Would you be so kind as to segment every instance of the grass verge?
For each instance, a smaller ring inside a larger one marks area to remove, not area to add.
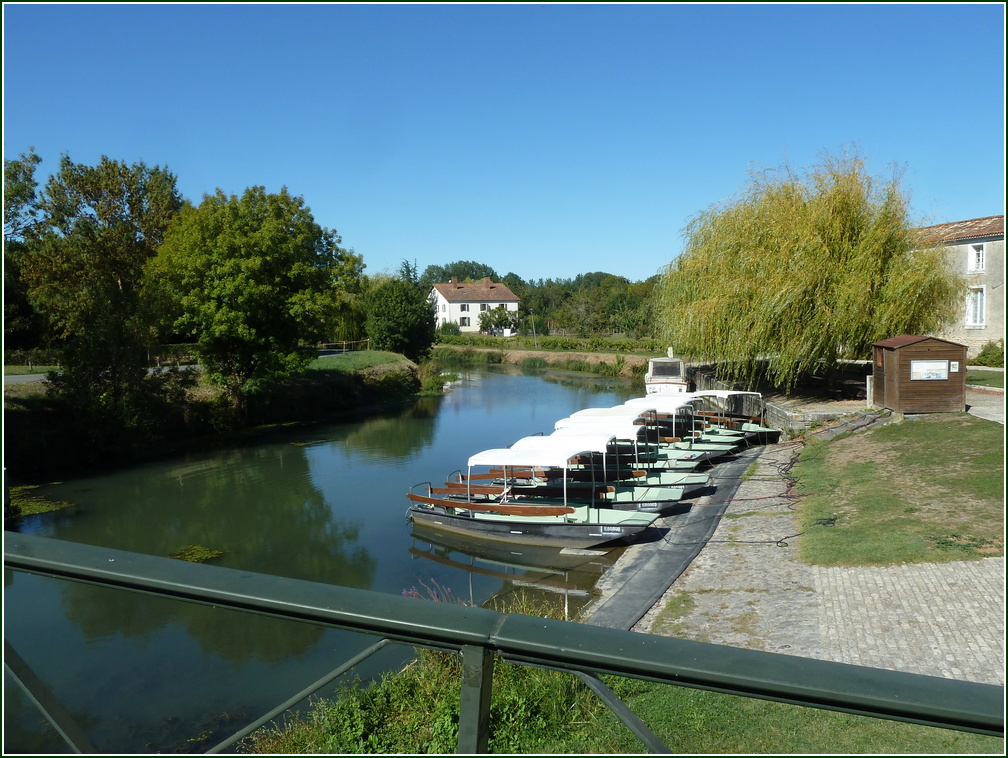
[[[801,561],[821,566],[877,566],[970,559],[1004,554],[1004,463],[1003,426],[965,414],[934,414],[886,425],[874,431],[825,442],[808,441],[793,472],[797,482],[796,492],[806,494],[800,510],[806,532],[799,548]],[[833,525],[828,528],[809,528],[824,521]]]
[[[676,754],[820,753],[824,754],[965,753],[1001,753],[1003,743],[1000,739],[629,679],[607,676],[606,683]],[[341,688],[333,698],[317,699],[306,713],[288,716],[285,722],[260,729],[242,744],[243,752],[266,754],[452,753],[457,749],[461,663],[457,654],[418,649],[416,658],[403,669],[368,687],[356,682]],[[639,754],[644,746],[574,675],[496,661],[490,715],[490,752],[516,754]],[[551,614],[529,604],[528,598],[518,593],[509,597],[508,606],[492,603],[500,611]]]

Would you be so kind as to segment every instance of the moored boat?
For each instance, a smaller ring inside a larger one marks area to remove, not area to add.
[[[683,359],[674,357],[672,348],[669,348],[665,357],[650,358],[645,376],[645,386],[646,394],[679,394],[689,392],[692,386],[686,376],[686,367]]]
[[[628,542],[638,537],[654,523],[658,513],[616,508],[602,496],[614,494],[608,492],[584,496],[584,489],[569,480],[567,473],[574,464],[573,459],[592,456],[594,447],[572,437],[524,447],[485,450],[470,457],[466,477],[458,486],[435,487],[429,483],[415,485],[407,495],[411,503],[407,516],[415,523],[443,531],[486,539],[537,545],[584,548]],[[532,486],[518,484],[515,472],[526,478],[529,471],[536,468],[559,470],[561,475],[550,490],[541,489],[537,494]],[[503,483],[479,484],[472,472],[488,468],[501,469]]]

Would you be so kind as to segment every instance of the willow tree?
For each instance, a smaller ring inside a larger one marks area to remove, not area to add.
[[[954,316],[961,303],[962,283],[947,267],[941,248],[920,238],[909,218],[909,204],[897,172],[888,182],[867,174],[863,159],[856,155],[828,156],[801,176],[787,169],[754,174],[739,198],[701,213],[686,226],[684,252],[666,268],[656,291],[659,333],[680,352],[717,362],[724,378],[753,386],[761,376],[790,390],[799,377],[816,371],[831,376],[842,358],[867,359],[873,342],[902,333],[931,333]]]

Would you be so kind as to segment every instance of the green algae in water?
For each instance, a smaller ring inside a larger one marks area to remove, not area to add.
[[[198,563],[203,563],[218,558],[224,554],[225,551],[215,550],[199,545],[189,545],[169,555],[168,557]]]
[[[22,485],[9,488],[11,515],[16,516],[27,516],[45,513],[72,507],[74,503],[67,501],[51,499],[43,496],[32,494],[33,490],[37,489],[40,485]]]

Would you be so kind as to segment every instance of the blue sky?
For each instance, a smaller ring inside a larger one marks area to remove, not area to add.
[[[870,172],[888,178],[900,166],[918,223],[936,223],[1004,213],[1005,13],[1004,4],[518,4],[514,5],[252,4],[5,4],[3,8],[3,150],[9,159],[33,146],[43,159],[38,178],[44,181],[63,155],[91,165],[102,157],[169,167],[184,195],[196,202],[218,187],[233,195],[254,184],[302,195],[321,225],[336,229],[373,273],[396,270],[404,259],[420,267],[472,259],[526,279],[569,277],[602,270],[638,281],[655,274],[681,251],[683,229],[694,215],[737,194],[752,170],[788,165],[799,170],[852,144],[867,158]]]

